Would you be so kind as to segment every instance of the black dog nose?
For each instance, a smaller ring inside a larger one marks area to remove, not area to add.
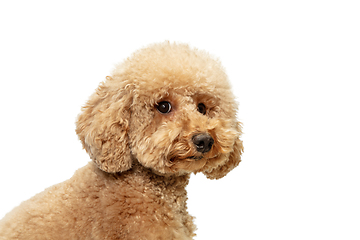
[[[214,145],[214,140],[210,135],[202,133],[203,134],[198,134],[194,136],[193,136],[192,140],[194,144],[195,145],[198,152],[205,153],[209,152],[211,150],[213,143]]]

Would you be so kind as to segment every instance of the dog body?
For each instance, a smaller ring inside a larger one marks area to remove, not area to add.
[[[78,170],[71,179],[60,184],[51,187],[27,201],[23,203],[3,219],[4,223],[0,225],[1,239],[85,239],[188,239],[192,239],[195,229],[191,216],[186,213],[186,192],[185,187],[188,183],[189,175],[184,175],[179,177],[169,176],[160,176],[138,164],[134,164],[130,170],[120,174],[110,174],[100,170],[91,161],[88,165]]]
[[[107,78],[90,98],[78,118],[76,131],[84,147],[93,161],[83,168],[77,171],[71,179],[48,189],[25,202],[8,214],[0,222],[0,239],[126,239],[193,239],[195,227],[186,207],[187,194],[185,188],[188,183],[191,173],[203,172],[209,179],[220,179],[239,164],[243,148],[241,139],[241,125],[236,119],[237,107],[226,75],[219,61],[213,59],[206,53],[181,44],[166,43],[156,44],[138,51],[115,69],[112,75]]]

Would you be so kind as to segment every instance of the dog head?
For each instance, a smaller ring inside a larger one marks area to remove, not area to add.
[[[159,174],[183,174],[193,172],[202,172],[209,178],[221,178],[238,165],[241,160],[240,156],[243,150],[242,142],[239,138],[241,134],[241,125],[236,119],[237,106],[224,70],[220,63],[205,52],[194,49],[182,44],[171,44],[167,42],[160,44],[156,44],[138,51],[116,68],[113,72],[98,88],[83,108],[78,118],[76,131],[84,147],[99,168],[107,172],[119,172],[129,170],[135,160],[144,166],[152,169]]]

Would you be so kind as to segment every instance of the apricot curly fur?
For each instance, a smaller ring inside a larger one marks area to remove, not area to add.
[[[144,240],[157,239],[193,239],[196,228],[186,206],[187,194],[185,189],[191,174],[201,172],[211,179],[218,179],[223,177],[240,163],[243,150],[241,124],[236,119],[237,106],[226,74],[220,62],[212,57],[206,52],[191,48],[187,45],[164,42],[139,50],[114,69],[113,73],[102,82],[83,108],[76,124],[76,132],[83,146],[93,161],[77,171],[71,179],[49,188],[25,202],[6,215],[0,222],[0,240],[83,239],[101,240],[106,239]],[[195,143],[194,136],[204,134],[213,140],[206,151],[202,151]],[[156,109],[163,100],[171,104],[171,112],[162,113]],[[200,103],[206,107],[204,112],[197,110]]]

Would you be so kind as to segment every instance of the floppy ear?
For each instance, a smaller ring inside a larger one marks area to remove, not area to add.
[[[76,132],[84,148],[99,168],[104,171],[113,173],[123,171],[130,169],[132,164],[129,145],[128,134],[130,114],[130,107],[132,99],[129,92],[123,87],[114,87],[106,82],[100,85],[96,91],[90,98],[86,105],[82,109],[82,111],[78,118],[76,125]],[[109,81],[113,80],[109,77],[106,77]]]
[[[243,142],[238,137],[235,141],[233,146],[233,150],[229,155],[228,159],[224,164],[217,167],[208,172],[203,172],[203,173],[207,178],[212,179],[219,179],[223,177],[238,165],[241,161],[241,153],[242,155],[244,149],[243,146]],[[242,132],[241,129],[241,123],[238,123],[236,129],[239,133],[240,136]]]

